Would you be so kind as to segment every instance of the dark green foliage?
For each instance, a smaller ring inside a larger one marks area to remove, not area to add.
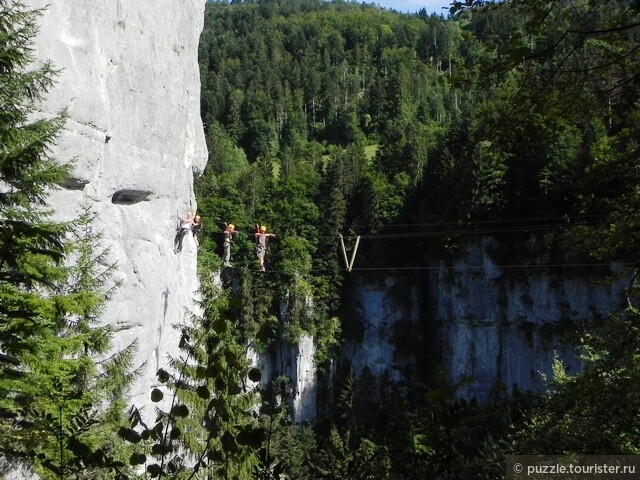
[[[262,444],[263,432],[253,413],[259,398],[252,385],[261,379],[260,369],[250,367],[247,358],[247,348],[240,338],[242,330],[238,322],[231,319],[232,308],[225,293],[221,292],[209,282],[203,279],[201,287],[201,315],[193,315],[190,325],[183,325],[180,345],[181,357],[171,359],[171,371],[160,370],[157,377],[164,385],[151,391],[151,400],[162,405],[157,408],[157,415],[152,425],[147,425],[136,408],[131,411],[131,427],[121,429],[120,436],[136,447],[129,460],[132,465],[145,464],[147,472],[154,478],[223,478],[250,479],[259,466],[257,451]]]
[[[67,169],[45,155],[65,121],[63,113],[50,119],[29,122],[28,117],[35,105],[53,84],[56,72],[49,62],[35,69],[31,65],[33,60],[32,43],[37,31],[36,19],[40,12],[30,10],[18,1],[4,1],[0,7],[0,176],[6,184],[0,195],[0,204],[6,220],[20,220],[14,209],[20,207],[25,208],[44,201],[47,188],[59,184],[65,177]]]
[[[640,394],[637,387],[639,373],[637,355],[639,344],[637,324],[639,311],[634,307],[630,307],[609,317],[603,325],[595,326],[583,340],[585,370],[577,374],[568,374],[558,360],[554,366],[554,378],[550,379],[550,394],[539,401],[526,418],[517,423],[510,438],[512,451],[517,453],[538,454],[638,454],[638,425],[640,421]],[[599,419],[597,426],[588,419]]]
[[[527,20],[514,37],[523,49],[509,48],[505,57],[510,68],[517,72],[517,89],[511,90],[523,102],[512,105],[511,112],[525,128],[501,125],[495,129],[502,145],[518,146],[518,139],[524,146],[525,167],[509,178],[531,183],[525,192],[548,212],[565,215],[565,220],[573,224],[563,232],[561,245],[565,251],[579,251],[598,260],[625,260],[628,268],[620,274],[632,279],[627,298],[618,311],[600,323],[592,325],[580,342],[584,350],[585,371],[567,373],[558,361],[554,367],[554,376],[549,385],[550,391],[522,421],[516,421],[510,447],[517,453],[636,453],[638,419],[636,311],[635,278],[637,274],[637,154],[631,154],[637,147],[637,46],[639,13],[633,2],[580,2],[572,6],[542,2],[526,2],[511,12]],[[599,428],[588,425],[587,418],[598,418]],[[533,183],[531,172],[537,176],[537,182]]]
[[[488,9],[488,19],[501,14],[518,18],[518,27],[511,33],[508,48],[504,44],[496,49],[504,61],[494,69],[499,73],[495,96],[479,111],[485,118],[478,116],[479,131],[492,142],[485,144],[503,167],[504,202],[515,219],[541,214],[551,219],[562,216],[568,226],[559,232],[563,252],[577,252],[598,260],[625,260],[627,267],[619,276],[632,279],[627,298],[619,310],[606,319],[592,325],[580,341],[584,354],[584,371],[567,373],[559,361],[554,366],[554,378],[550,380],[548,394],[534,401],[531,407],[512,417],[513,431],[503,448],[506,453],[585,454],[636,453],[638,421],[636,310],[635,280],[637,273],[637,155],[631,153],[637,147],[637,24],[639,12],[633,2],[580,2],[571,4],[525,1]],[[600,427],[596,428],[587,420],[596,418]]]
[[[314,473],[313,456],[316,450],[316,440],[313,430],[307,425],[297,425],[290,419],[288,410],[281,405],[270,410],[269,404],[264,404],[261,420],[265,423],[266,439],[264,443],[263,459],[263,466],[258,478],[267,480],[272,475],[277,479],[279,474],[302,480],[317,478]]]
[[[319,349],[317,361],[328,365],[346,322],[354,316],[342,298],[348,284],[338,235],[343,234],[350,248],[356,235],[364,237],[355,265],[388,271],[396,267],[422,267],[460,253],[465,240],[488,235],[498,239],[501,261],[535,257],[537,262],[572,257],[622,260],[637,266],[638,237],[638,9],[634,2],[555,2],[551,1],[491,2],[468,0],[458,4],[455,18],[399,15],[352,2],[305,1],[208,3],[200,54],[203,83],[202,108],[213,158],[198,186],[199,203],[213,225],[208,238],[210,249],[219,248],[222,221],[233,221],[244,232],[235,245],[234,259],[243,269],[235,273],[231,285],[246,339],[266,351],[277,338],[295,342],[302,334],[312,334]],[[584,374],[558,377],[548,398],[521,396],[483,406],[470,399],[457,398],[457,390],[431,371],[421,373],[428,386],[400,385],[380,379],[348,377],[335,406],[329,388],[320,394],[329,404],[312,431],[287,424],[285,413],[265,408],[261,422],[273,441],[261,450],[262,475],[284,474],[294,478],[490,478],[501,476],[505,454],[540,452],[635,453],[637,425],[633,322],[637,315],[632,307],[584,341],[590,353]],[[261,222],[278,235],[269,245],[267,263],[270,275],[254,276],[253,228]],[[583,422],[600,415],[610,427],[597,429]],[[608,388],[615,399],[610,406],[603,399]],[[511,435],[504,436],[509,421],[515,426]],[[527,251],[523,238],[537,245]],[[234,447],[231,434],[222,443]]]
[[[232,137],[247,153],[250,160],[277,155],[281,146],[314,140],[345,146],[363,139],[366,135],[384,132],[387,124],[402,116],[404,122],[418,111],[427,114],[431,96],[443,95],[437,90],[447,88],[443,83],[438,84],[436,71],[429,64],[415,60],[413,53],[425,21],[418,18],[382,12],[378,8],[351,4],[327,4],[320,1],[306,2],[295,1],[284,4],[269,1],[259,4],[227,5],[212,2],[207,5],[205,28],[201,43],[201,69],[203,73],[203,111],[206,124],[222,123]],[[440,64],[453,55],[459,29],[447,29],[442,20],[426,19],[439,39],[433,43],[441,46],[437,51],[429,52],[428,61]],[[435,117],[422,117],[424,123]],[[436,88],[428,88],[431,81]]]
[[[343,478],[373,478],[377,479],[398,478],[449,478],[453,479],[488,478],[500,471],[500,466],[485,461],[486,455],[500,455],[501,451],[493,438],[504,430],[503,414],[498,405],[480,406],[473,400],[469,401],[455,397],[456,388],[447,386],[444,381],[431,387],[416,385],[409,389],[400,384],[375,377],[365,371],[358,379],[350,372],[341,384],[332,418],[327,424],[320,423],[316,435],[318,445],[312,444],[308,465],[318,478],[334,479]]]
[[[99,362],[94,358],[104,355],[111,346],[111,331],[109,327],[96,327],[97,322],[115,286],[107,288],[113,266],[97,267],[108,263],[108,252],[98,249],[98,237],[91,232],[92,215],[87,211],[67,230],[74,240],[65,245],[65,257],[73,259],[70,265],[57,267],[62,276],[49,285],[50,273],[44,275],[47,295],[43,295],[43,289],[29,291],[23,286],[13,292],[19,297],[29,295],[28,305],[36,306],[30,336],[20,339],[20,329],[12,329],[3,337],[2,348],[11,354],[11,362],[2,363],[0,379],[1,407],[4,413],[0,427],[3,439],[2,456],[9,460],[33,461],[42,478],[57,477],[59,472],[78,478],[111,478],[126,471],[124,447],[112,434],[124,422],[125,392],[132,378],[130,371],[133,346]],[[3,305],[14,303],[6,288],[2,292]],[[5,325],[9,328],[16,323],[16,319],[8,316]]]

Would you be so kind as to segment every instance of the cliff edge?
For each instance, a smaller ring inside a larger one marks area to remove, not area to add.
[[[205,0],[160,0],[124,1],[28,0],[28,7],[43,9],[35,53],[40,60],[49,60],[61,71],[55,86],[40,109],[45,116],[67,109],[69,118],[52,154],[61,161],[74,163],[73,177],[63,189],[53,194],[51,203],[60,219],[74,219],[84,205],[89,207],[98,215],[94,227],[102,234],[104,246],[110,249],[109,261],[116,264],[115,281],[121,282],[114,299],[108,304],[103,320],[115,328],[115,351],[137,342],[135,368],[141,368],[139,377],[131,390],[131,401],[139,407],[148,404],[150,388],[157,383],[155,373],[178,348],[179,333],[171,325],[183,320],[187,311],[193,310],[194,293],[198,286],[196,272],[196,247],[192,238],[186,238],[181,254],[174,251],[176,216],[196,209],[193,187],[194,176],[201,173],[206,163],[207,154],[200,112],[200,81],[197,57],[199,37],[203,27]]]

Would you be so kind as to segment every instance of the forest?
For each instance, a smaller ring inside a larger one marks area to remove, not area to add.
[[[0,170],[5,187],[0,194],[0,461],[33,464],[41,478],[408,479],[504,479],[506,457],[521,454],[640,454],[640,331],[635,284],[640,246],[640,158],[638,154],[640,70],[640,5],[632,0],[521,0],[516,2],[456,1],[449,15],[403,14],[363,2],[307,0],[208,1],[200,44],[201,108],[209,153],[207,167],[195,186],[204,226],[198,260],[202,286],[201,312],[183,327],[180,347],[190,361],[173,360],[174,371],[158,370],[158,379],[176,394],[169,411],[158,410],[156,424],[149,425],[126,402],[126,386],[133,376],[128,350],[99,363],[95,357],[109,350],[112,331],[97,321],[110,295],[105,286],[114,267],[98,260],[105,256],[90,228],[91,211],[72,225],[53,223],[45,203],[47,188],[63,182],[68,172],[46,156],[65,116],[32,122],[29,112],[55,79],[51,64],[25,74],[38,13],[0,0]],[[349,330],[348,289],[353,278],[345,268],[339,235],[349,243],[363,238],[352,271],[372,276],[410,270],[416,279],[433,258],[454,261],[467,243],[488,236],[500,243],[500,256],[519,262],[525,255],[538,264],[598,264],[616,260],[627,266],[628,290],[616,313],[575,333],[585,369],[569,373],[558,360],[544,394],[512,389],[484,403],[460,396],[437,365],[419,373],[411,382],[379,388],[379,379],[344,371],[335,379],[330,366]],[[280,376],[267,383],[247,359],[247,347],[266,353],[277,342],[296,343],[303,334],[314,336],[321,404],[315,421],[297,425],[290,416],[289,379]],[[259,271],[252,238],[258,224],[277,236],[269,239],[265,273]],[[236,225],[231,269],[222,269],[224,222]],[[166,393],[154,388],[149,397],[159,403]],[[218,271],[223,287],[211,280]],[[535,237],[535,249],[522,247]]]

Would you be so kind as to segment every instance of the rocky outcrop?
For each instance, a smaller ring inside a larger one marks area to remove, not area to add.
[[[277,342],[276,348],[269,352],[263,352],[259,353],[250,348],[248,350],[248,357],[252,365],[261,370],[263,388],[269,384],[277,389],[279,397],[276,401],[286,401],[291,409],[291,416],[294,421],[299,423],[314,420],[317,414],[318,388],[317,382],[318,378],[315,360],[316,347],[312,336],[303,335],[296,344],[292,344],[283,339]],[[250,387],[256,386],[249,382]]]
[[[173,245],[177,215],[196,208],[193,187],[194,176],[203,171],[207,155],[199,109],[200,84],[197,56],[199,38],[203,25],[205,0],[109,0],[27,0],[29,7],[44,8],[36,48],[38,58],[51,61],[61,71],[56,85],[40,108],[45,116],[67,108],[68,122],[52,154],[61,161],[74,162],[73,177],[62,190],[54,193],[51,202],[60,218],[73,219],[85,204],[97,213],[96,229],[102,232],[104,246],[110,248],[110,261],[116,263],[115,281],[122,283],[108,306],[103,320],[114,327],[116,351],[137,341],[136,368],[141,368],[139,377],[131,391],[131,400],[140,408],[147,403],[157,368],[166,364],[169,353],[177,351],[179,333],[171,325],[185,319],[185,312],[193,308],[194,293],[197,288],[196,265],[196,248],[192,238],[186,238],[182,253],[174,254]]]
[[[613,282],[606,281],[607,274],[613,277],[619,268],[614,265],[577,269],[573,266],[546,268],[537,265],[500,267],[487,252],[496,249],[492,239],[469,245],[466,254],[452,264],[439,261],[427,270],[427,276],[390,276],[374,280],[370,276],[358,278],[353,295],[355,312],[359,312],[357,331],[343,347],[340,357],[341,368],[352,368],[357,375],[366,370],[395,382],[428,378],[434,368],[443,367],[452,385],[459,384],[458,395],[486,402],[495,392],[510,391],[516,385],[520,390],[539,391],[545,388],[544,377],[550,378],[553,359],[560,358],[571,373],[581,370],[582,366],[576,352],[573,333],[582,331],[594,322],[600,321],[620,306],[626,282],[624,278]]]

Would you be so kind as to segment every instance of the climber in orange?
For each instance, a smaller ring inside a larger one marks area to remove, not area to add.
[[[266,252],[267,237],[275,237],[275,234],[266,232],[266,226],[262,225],[263,226],[258,226],[255,234],[256,248],[256,254],[258,258],[260,263],[260,267],[261,271],[265,271],[264,263],[264,259]]]
[[[198,247],[199,249],[199,236],[201,235],[202,229],[202,224],[201,217],[200,215],[196,215],[193,222],[192,227],[192,232],[197,249]]]
[[[223,233],[224,234],[223,251],[223,267],[230,267],[232,266],[230,262],[231,254],[231,243],[233,243],[233,238],[231,237],[239,232],[235,230],[235,226],[232,224],[225,224],[226,227]]]

